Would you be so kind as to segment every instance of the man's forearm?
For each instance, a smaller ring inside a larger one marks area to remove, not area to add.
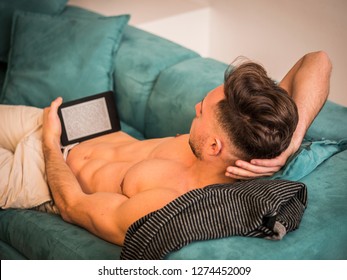
[[[288,92],[291,95],[297,106],[299,115],[299,122],[296,130],[293,136],[293,141],[297,147],[301,142],[307,130],[319,112],[326,101],[329,93],[330,84],[331,64],[327,55],[323,52],[314,52],[306,55],[295,64],[295,65],[282,81],[281,84]]]
[[[62,98],[58,98],[52,102],[50,107],[44,109],[43,124],[43,137],[42,141],[43,145],[43,151],[45,159],[46,173],[49,186],[53,196],[55,203],[63,217],[63,218],[69,206],[73,204],[73,201],[81,191],[79,184],[74,175],[64,161],[60,148],[61,123],[57,113],[58,109],[62,102]]]
[[[46,172],[48,182],[54,201],[63,217],[66,212],[69,206],[73,204],[73,200],[81,191],[79,184],[76,178],[70,169],[65,162],[59,147],[50,146],[44,143],[43,148],[45,158]],[[69,218],[65,216],[64,218]]]

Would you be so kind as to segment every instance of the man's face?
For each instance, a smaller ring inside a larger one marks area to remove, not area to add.
[[[199,159],[203,159],[203,153],[207,138],[213,134],[216,130],[217,121],[216,118],[216,106],[218,102],[224,98],[224,89],[223,84],[213,90],[207,94],[205,98],[195,106],[195,117],[193,121],[191,126],[189,143],[192,150],[195,156]]]

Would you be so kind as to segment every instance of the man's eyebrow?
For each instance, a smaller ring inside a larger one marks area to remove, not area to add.
[[[201,101],[200,114],[202,114],[202,110],[203,104],[205,98],[204,97]]]

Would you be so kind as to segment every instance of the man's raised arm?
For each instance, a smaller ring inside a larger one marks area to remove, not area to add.
[[[298,124],[290,145],[281,155],[273,159],[254,159],[249,162],[242,161],[240,160],[236,162],[236,166],[231,166],[227,168],[226,176],[238,179],[247,179],[266,176],[270,176],[281,169],[285,164],[288,158],[298,150],[305,135],[307,130],[319,112],[326,101],[329,93],[330,81],[330,77],[332,66],[328,56],[324,51],[319,51],[307,54],[299,60],[287,74],[280,83],[281,87],[287,90],[288,94],[293,98],[298,108],[299,120]]]

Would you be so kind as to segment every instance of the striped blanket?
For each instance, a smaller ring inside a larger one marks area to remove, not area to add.
[[[283,180],[252,180],[229,184],[223,184],[213,185],[191,191],[183,195],[162,208],[143,217],[130,226],[127,232],[120,259],[163,259],[169,252],[177,250],[193,241],[221,238],[231,236],[242,236],[259,237],[271,239],[281,239],[287,232],[297,229],[307,204],[307,192],[306,187],[303,183]]]

